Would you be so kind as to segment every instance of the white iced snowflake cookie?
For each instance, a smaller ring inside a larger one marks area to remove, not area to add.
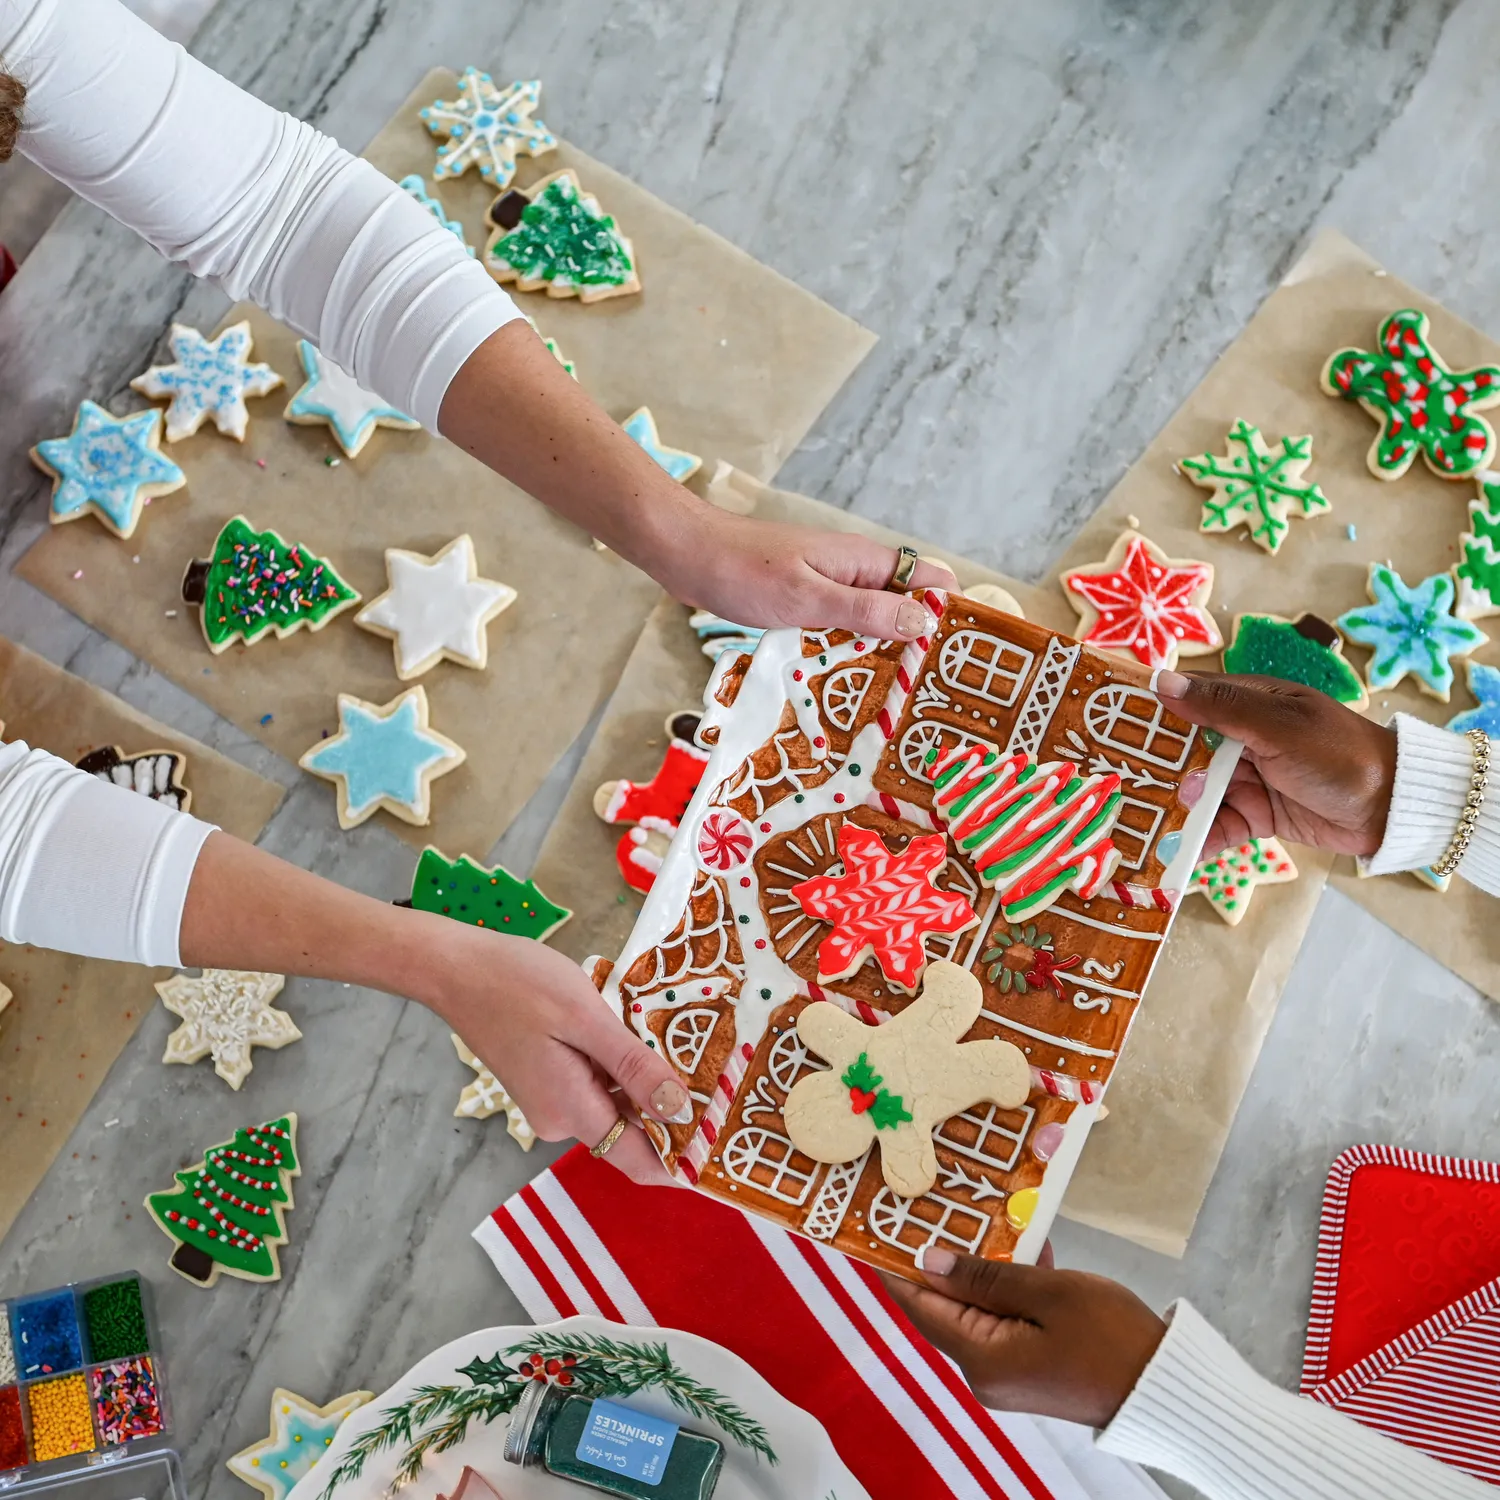
[[[524,1114],[489,1068],[466,1045],[456,1033],[449,1034],[461,1063],[474,1070],[477,1077],[462,1090],[454,1115],[461,1118],[485,1119],[502,1112],[506,1115],[508,1132],[524,1150],[532,1150],[537,1138]]]
[[[170,400],[165,419],[165,440],[172,443],[194,433],[210,418],[220,433],[241,442],[245,438],[249,417],[244,398],[264,396],[284,384],[282,377],[267,365],[247,363],[253,341],[247,320],[225,329],[211,340],[189,326],[173,323],[169,338],[174,364],[153,366],[130,382],[133,389],[149,397]]]
[[[184,1022],[170,1035],[163,1061],[170,1064],[190,1064],[212,1054],[216,1073],[237,1091],[252,1068],[251,1048],[258,1045],[276,1050],[300,1039],[302,1034],[288,1015],[272,1004],[286,983],[283,975],[253,972],[206,969],[198,976],[176,975],[154,986],[165,1007]]]
[[[389,586],[354,617],[356,625],[392,640],[397,675],[403,681],[415,679],[445,659],[478,670],[487,667],[487,624],[517,600],[517,591],[508,585],[479,576],[472,537],[463,533],[432,556],[390,547],[385,552]]]

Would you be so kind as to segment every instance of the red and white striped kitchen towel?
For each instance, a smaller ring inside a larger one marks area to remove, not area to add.
[[[1346,1150],[1335,1162],[1326,1187],[1302,1391],[1372,1428],[1490,1483],[1500,1485],[1500,1260],[1500,1165],[1441,1157],[1379,1145],[1362,1145]]]
[[[1096,1452],[1078,1430],[1024,1416],[990,1413],[977,1403],[954,1366],[914,1334],[869,1268],[691,1190],[639,1187],[577,1147],[491,1214],[474,1233],[531,1317],[540,1322],[585,1313],[639,1326],[669,1326],[705,1337],[740,1355],[790,1401],[811,1413],[825,1426],[840,1456],[873,1497],[940,1500],[1159,1500],[1163,1493],[1139,1468]]]

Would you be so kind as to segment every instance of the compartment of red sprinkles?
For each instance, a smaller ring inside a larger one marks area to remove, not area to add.
[[[148,1356],[116,1361],[91,1370],[89,1374],[90,1388],[99,1433],[106,1445],[119,1445],[161,1433],[165,1426],[159,1389],[152,1361]]]
[[[26,1465],[28,1457],[19,1390],[15,1385],[0,1389],[0,1471],[11,1470]]]

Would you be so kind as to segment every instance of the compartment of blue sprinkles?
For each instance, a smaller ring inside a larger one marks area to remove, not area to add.
[[[81,1341],[74,1296],[69,1289],[10,1304],[15,1361],[23,1380],[79,1369],[82,1364]]]

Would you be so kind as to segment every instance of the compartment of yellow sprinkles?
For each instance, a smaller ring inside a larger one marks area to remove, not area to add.
[[[85,1377],[80,1372],[31,1384],[27,1389],[33,1458],[38,1462],[93,1451],[97,1447]]]

